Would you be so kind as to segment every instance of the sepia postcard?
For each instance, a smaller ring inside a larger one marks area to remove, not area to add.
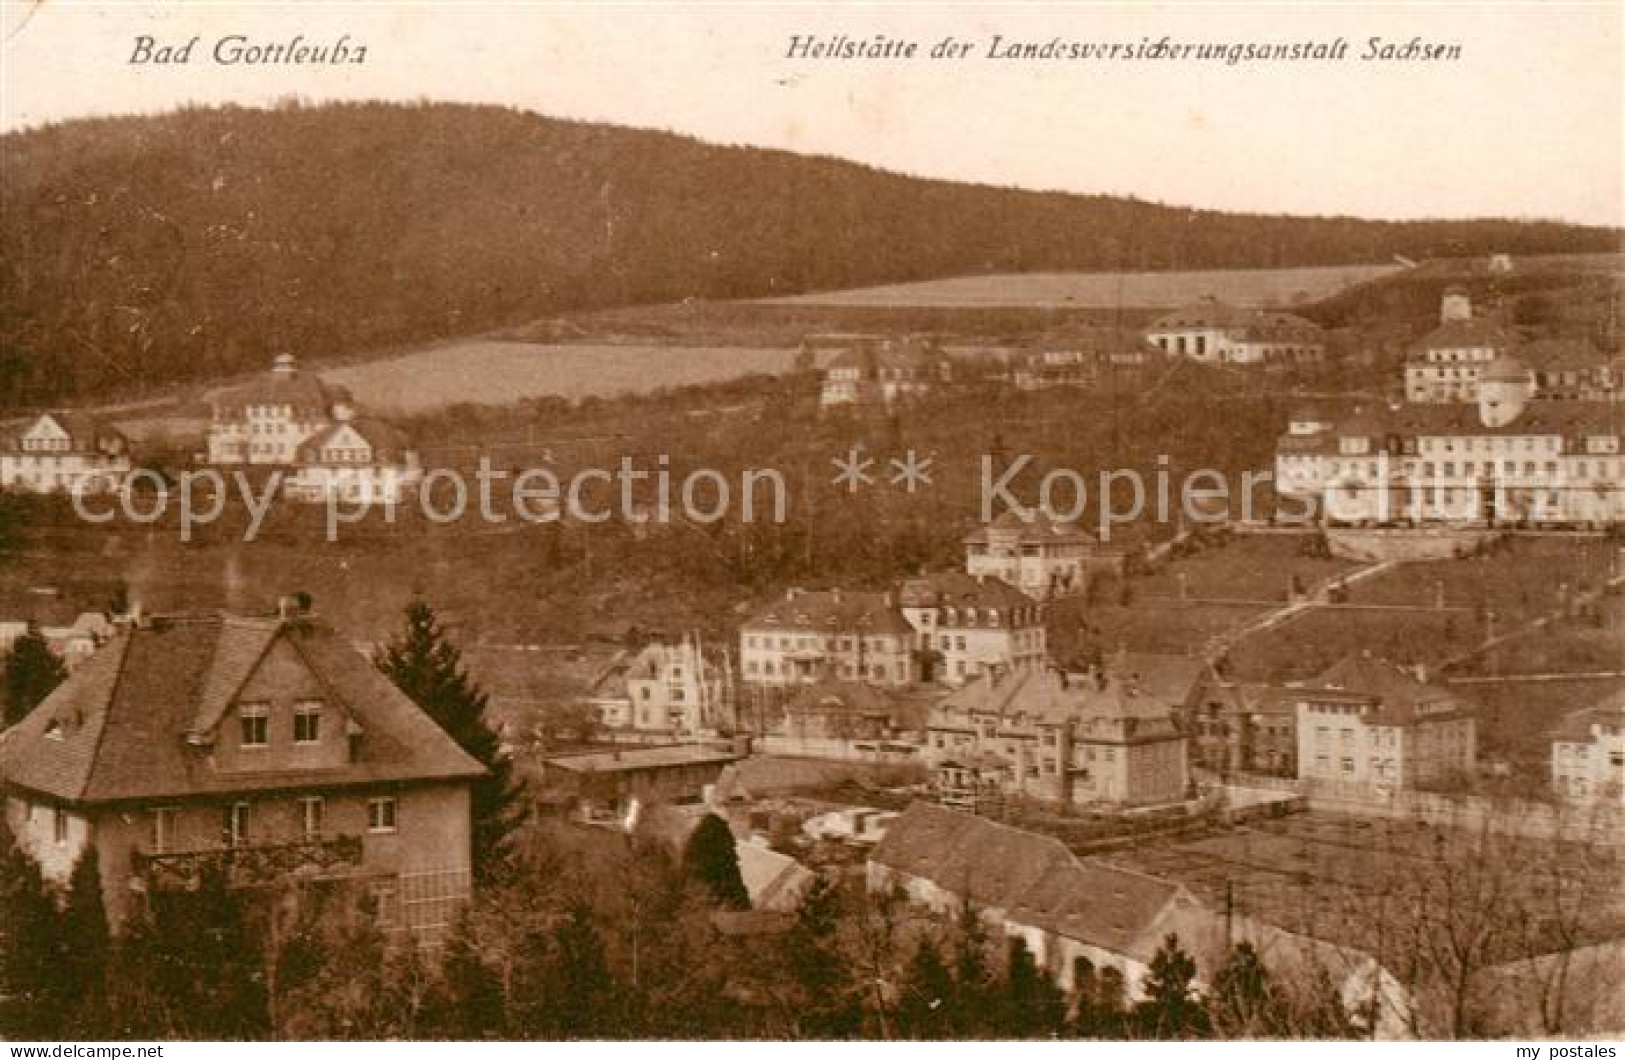
[[[403,1052],[424,1041],[602,1053],[606,1042],[818,1042],[820,1051],[909,1051],[923,1042],[1084,1042],[1108,1056],[1343,1042],[1537,1060],[1617,1058],[1625,1010],[1625,8],[1622,2],[565,3],[395,0],[0,0],[0,1039],[12,1058],[149,1058],[288,1047]]]

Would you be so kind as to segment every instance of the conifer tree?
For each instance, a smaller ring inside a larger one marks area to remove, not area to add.
[[[1009,942],[1008,959],[1001,1005],[1001,1033],[1013,1038],[1037,1038],[1057,1035],[1063,1028],[1065,1016],[1065,1000],[1059,989],[1037,964],[1033,954],[1022,938],[1011,938]]]
[[[66,669],[62,662],[50,649],[48,643],[37,627],[31,624],[26,632],[15,640],[4,661],[5,681],[4,721],[6,727],[19,723],[67,677]]]
[[[1143,988],[1146,998],[1135,1007],[1135,1020],[1141,1034],[1154,1039],[1185,1039],[1206,1037],[1209,1032],[1209,1021],[1205,1007],[1193,990],[1197,971],[1196,963],[1180,946],[1176,935],[1169,934],[1153,957]]]
[[[552,1016],[556,1032],[565,1039],[602,1038],[621,1030],[614,1011],[617,985],[610,967],[603,938],[595,922],[592,909],[584,903],[576,903],[553,935],[554,964]]]
[[[935,937],[928,933],[920,938],[908,965],[901,993],[897,1019],[899,1033],[905,1038],[919,1040],[939,1040],[947,1038],[949,1018],[953,1003],[954,985],[952,974]]]
[[[856,1036],[862,1024],[863,1011],[850,961],[842,951],[839,938],[842,915],[840,895],[835,884],[822,875],[808,888],[791,929],[786,935],[783,952],[789,979],[796,987],[800,1037],[818,1040],[846,1039]]]
[[[683,851],[683,869],[686,876],[703,886],[716,904],[728,909],[743,910],[750,908],[750,898],[741,874],[733,833],[717,814],[706,814],[689,838]]]
[[[1212,994],[1209,1005],[1215,1028],[1226,1038],[1277,1036],[1283,1032],[1280,1007],[1268,971],[1251,943],[1244,940],[1232,949],[1224,965],[1214,977]]]
[[[474,782],[471,795],[473,824],[473,867],[478,878],[489,881],[500,863],[507,838],[523,819],[522,791],[513,778],[511,762],[501,749],[499,736],[485,719],[487,696],[470,677],[459,650],[446,635],[430,605],[415,599],[405,610],[405,628],[374,655],[375,666],[442,727],[461,748],[486,768],[487,774]]]
[[[36,864],[21,850],[4,821],[0,820],[0,1001],[0,1039],[15,1041],[42,1040],[60,1037],[63,995],[58,970],[61,936],[59,914]]]
[[[76,1000],[76,1024],[94,1025],[101,1014],[106,999],[111,942],[109,926],[104,905],[97,847],[90,843],[79,858],[70,877],[61,923],[63,950],[61,956],[63,980]]]

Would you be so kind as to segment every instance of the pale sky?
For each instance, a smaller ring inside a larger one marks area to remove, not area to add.
[[[242,3],[128,3],[2,0],[7,41],[0,51],[0,128],[8,130],[79,116],[164,110],[187,102],[265,104],[292,94],[308,99],[428,99],[503,103],[552,115],[672,130],[712,141],[830,154],[914,174],[1034,188],[1117,194],[1208,208],[1391,217],[1515,215],[1625,225],[1625,4],[1254,3],[1033,5],[545,4],[346,2]],[[1226,65],[1195,61],[1001,61],[984,56],[994,34],[1010,39],[1136,43],[1143,37],[1193,43],[1350,40],[1345,61]],[[240,33],[261,44],[301,35],[322,44],[347,33],[369,48],[365,66],[219,66],[208,54],[220,36]],[[912,61],[791,59],[785,55],[791,34],[899,38],[918,42],[922,54]],[[1461,45],[1458,62],[1392,63],[1358,61],[1370,36]],[[130,65],[135,38],[143,33],[172,45],[200,35],[189,66]],[[932,61],[923,54],[946,36],[977,42],[972,59]]]

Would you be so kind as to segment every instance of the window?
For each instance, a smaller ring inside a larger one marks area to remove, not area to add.
[[[369,894],[373,907],[376,926],[383,928],[395,926],[397,914],[396,889],[393,881],[373,883],[369,888]]]
[[[54,810],[53,827],[53,836],[56,846],[65,846],[68,840],[69,824],[69,817],[66,811],[57,806]]]
[[[303,836],[307,840],[319,839],[323,832],[325,803],[323,797],[311,797],[303,797],[299,800],[300,804]]]
[[[393,797],[379,797],[368,800],[368,823],[369,831],[375,833],[394,833],[397,828],[397,800]]]
[[[263,747],[269,745],[269,712],[268,705],[263,703],[241,704],[238,711],[241,728],[241,746],[246,747]]]
[[[225,839],[228,846],[236,848],[247,844],[249,836],[249,803],[236,803],[226,808],[224,816],[224,825]]]
[[[320,721],[322,706],[321,701],[304,701],[296,704],[294,708],[294,742],[304,744],[316,743],[320,741]]]
[[[163,807],[152,810],[152,848],[154,853],[163,853],[174,849],[179,835],[179,809],[172,807]]]

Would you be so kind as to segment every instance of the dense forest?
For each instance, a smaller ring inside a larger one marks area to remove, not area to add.
[[[475,331],[566,310],[670,300],[735,298],[992,271],[1300,265],[1507,252],[1518,254],[1616,249],[1617,232],[1547,223],[1480,221],[1396,223],[1215,213],[1118,198],[1021,191],[916,179],[832,159],[705,144],[672,134],[555,120],[515,110],[438,104],[289,106],[274,109],[189,109],[161,116],[85,120],[5,135],[0,227],[6,249],[0,293],[0,409],[258,368],[273,349],[315,358]]]

